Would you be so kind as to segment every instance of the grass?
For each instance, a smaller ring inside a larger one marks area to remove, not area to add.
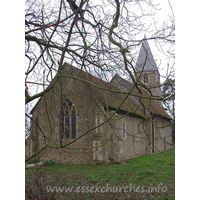
[[[175,149],[171,149],[161,153],[153,154],[145,156],[132,159],[126,160],[126,164],[116,164],[105,166],[96,166],[74,165],[64,165],[56,163],[52,163],[47,165],[40,169],[44,176],[48,184],[52,181],[53,183],[55,176],[57,180],[56,185],[59,186],[63,186],[82,185],[86,186],[90,185],[101,186],[105,186],[107,183],[111,186],[130,186],[131,183],[135,187],[140,187],[144,186],[145,188],[158,187],[158,185],[162,183],[162,185],[167,187],[167,191],[164,193],[157,192],[138,194],[136,195],[142,195],[144,199],[144,195],[149,195],[154,199],[174,199],[175,169]],[[26,177],[33,177],[35,173],[35,169],[26,169]],[[124,196],[123,196],[123,198],[129,198]],[[122,196],[122,193],[118,194]],[[109,196],[105,197],[109,199]]]

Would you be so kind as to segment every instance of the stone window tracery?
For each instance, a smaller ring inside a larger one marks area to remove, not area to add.
[[[76,137],[76,111],[75,106],[70,100],[66,99],[63,103],[61,107],[60,114],[60,121],[59,134],[59,138],[75,139]]]

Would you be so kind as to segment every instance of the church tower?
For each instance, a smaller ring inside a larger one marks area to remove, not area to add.
[[[161,97],[160,80],[160,75],[156,64],[150,48],[147,39],[146,41],[146,37],[144,37],[137,61],[136,64],[136,68],[135,66],[137,77],[140,77],[140,81],[144,84],[149,88],[151,89],[152,95]],[[162,106],[162,102],[160,101],[159,100],[159,105]]]

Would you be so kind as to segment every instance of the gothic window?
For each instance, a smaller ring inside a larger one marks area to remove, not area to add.
[[[144,83],[148,83],[148,76],[146,74],[144,77]]]
[[[59,138],[69,138],[73,139],[76,138],[76,112],[75,107],[73,103],[67,99],[63,102],[63,103],[61,107],[60,114],[60,121],[59,134]]]

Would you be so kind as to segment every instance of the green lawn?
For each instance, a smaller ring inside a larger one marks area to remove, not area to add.
[[[96,166],[74,165],[64,165],[56,163],[52,163],[41,168],[39,172],[40,176],[43,180],[44,185],[49,186],[64,186],[68,187],[73,186],[98,186],[102,187],[107,185],[115,187],[133,187],[135,188],[140,187],[140,192],[133,191],[128,193],[124,192],[91,193],[72,193],[57,193],[52,199],[61,198],[61,196],[67,198],[77,198],[81,200],[82,196],[76,196],[79,195],[85,195],[84,199],[100,199],[104,198],[108,199],[112,199],[118,196],[118,199],[138,199],[174,199],[175,187],[175,148],[161,153],[149,155],[137,158],[126,160],[126,164],[117,164],[105,166]],[[30,187],[30,183],[34,188],[34,182],[36,175],[36,169],[26,169],[26,188]],[[158,192],[158,188],[159,184],[163,187]],[[141,187],[145,188],[145,192],[141,192]],[[152,191],[153,186],[157,188]],[[45,194],[50,196],[50,193]]]

